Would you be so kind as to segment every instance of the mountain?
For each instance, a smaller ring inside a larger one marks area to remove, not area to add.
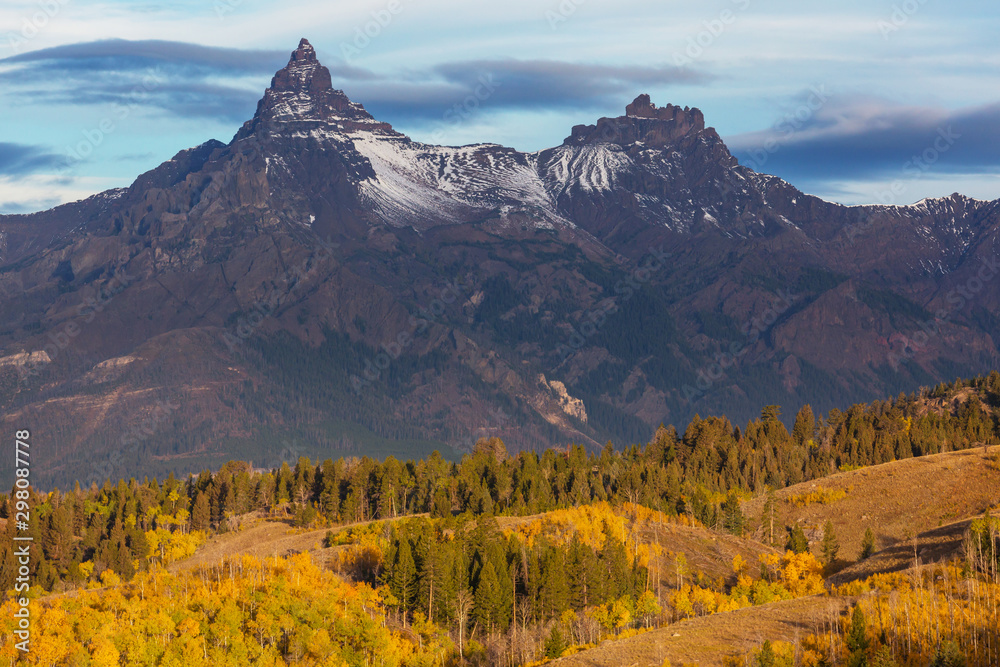
[[[804,194],[780,179],[741,167],[698,109],[654,105],[646,94],[636,97],[623,116],[574,127],[561,146],[528,154],[491,143],[449,148],[412,141],[336,89],[304,39],[229,144],[209,140],[138,177],[133,185],[32,215],[0,216],[0,407],[7,429],[33,428],[39,437],[33,480],[41,486],[124,476],[195,470],[237,457],[265,467],[302,456],[457,454],[483,436],[500,436],[514,450],[576,441],[591,446],[646,441],[660,422],[682,426],[697,412],[752,419],[764,404],[783,404],[789,414],[808,401],[819,411],[997,367],[1000,300],[996,240],[1000,205],[957,195],[906,206],[844,207]]]

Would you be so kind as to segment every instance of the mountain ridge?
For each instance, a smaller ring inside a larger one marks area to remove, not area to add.
[[[411,140],[337,90],[304,39],[229,144],[210,140],[139,176],[131,186],[28,216],[0,216],[0,407],[5,423],[47,418],[61,434],[55,480],[95,453],[113,451],[121,426],[151,420],[156,398],[181,406],[129,449],[119,466],[132,472],[158,465],[201,465],[243,450],[276,455],[272,428],[285,427],[309,454],[332,447],[358,453],[398,442],[418,447],[463,448],[482,435],[503,435],[512,447],[530,448],[566,442],[643,441],[656,426],[715,411],[751,418],[760,404],[813,402],[818,409],[912,389],[952,375],[982,373],[998,363],[1000,287],[981,268],[997,259],[998,203],[953,196],[902,206],[843,207],[805,194],[782,180],[741,166],[697,108],[654,105],[648,95],[638,95],[620,117],[574,127],[562,145],[527,154],[495,144],[436,146]],[[372,376],[360,392],[350,380]],[[457,277],[468,287],[447,292]]]

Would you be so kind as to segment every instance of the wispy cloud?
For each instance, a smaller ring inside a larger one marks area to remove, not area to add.
[[[289,51],[234,49],[156,40],[134,41],[116,39],[67,45],[37,50],[0,60],[0,82],[10,87],[31,91],[31,98],[38,102],[71,105],[127,104],[159,109],[180,117],[209,117],[231,122],[241,122],[251,115],[269,76],[288,62]],[[332,73],[340,80],[369,80],[376,75],[361,68],[333,63]],[[157,79],[157,85],[148,87],[137,98],[135,88],[151,75]]]
[[[0,142],[0,175],[13,176],[18,176],[30,174],[60,166],[64,161],[64,157],[48,151],[45,147],[15,143]]]
[[[495,92],[490,96],[489,107],[493,110],[530,110],[534,112],[573,109],[590,109],[622,106],[637,94],[653,87],[707,82],[712,76],[698,71],[667,66],[615,66],[547,60],[496,59],[447,62],[424,70],[406,72],[404,76],[387,77],[378,82],[358,83],[345,87],[352,96],[362,101],[373,113],[385,115],[388,119],[401,118],[408,120],[439,119],[444,111],[484,85],[495,85]]]
[[[289,54],[284,51],[234,49],[165,41],[104,40],[42,49],[0,60],[0,83],[31,89],[37,100],[61,104],[88,104],[137,103],[184,117],[213,117],[228,121],[244,121],[252,112],[267,76],[284,66]],[[664,64],[657,66],[619,66],[534,59],[507,59],[453,61],[425,67],[378,73],[340,61],[323,59],[336,83],[374,112],[385,114],[389,121],[412,121],[439,118],[445,110],[473,92],[484,80],[500,82],[489,103],[493,109],[531,109],[536,111],[616,105],[651,86],[703,83],[712,79],[708,74]],[[152,71],[163,81],[139,101],[130,96],[138,80]]]
[[[793,117],[781,117],[769,129],[727,137],[727,142],[736,156],[745,161],[747,156],[768,146],[778,146],[770,154],[766,164],[767,170],[787,178],[826,179],[877,177],[901,172],[908,166],[919,169],[932,152],[934,172],[978,173],[1000,169],[1000,103],[954,110],[929,106],[908,106],[873,97],[839,97],[832,98],[804,122],[796,123]],[[946,140],[949,147],[940,151]]]
[[[33,63],[38,69],[72,71],[141,70],[156,65],[184,68],[200,73],[225,72],[246,74],[272,72],[287,60],[288,52],[272,50],[247,50],[207,46],[173,41],[151,40],[133,41],[121,39],[110,39],[41,49],[3,59],[1,64],[18,64]]]

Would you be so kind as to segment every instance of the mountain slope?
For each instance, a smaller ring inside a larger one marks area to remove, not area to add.
[[[745,420],[763,404],[812,402],[818,410],[996,366],[1000,289],[994,275],[999,204],[954,196],[901,207],[843,207],[803,194],[785,182],[740,166],[697,109],[657,106],[640,94],[621,117],[575,127],[561,146],[529,154],[492,144],[445,148],[412,141],[332,87],[329,73],[304,39],[230,143],[209,141],[140,176],[131,187],[29,216],[0,216],[0,409],[7,425],[44,424],[52,442],[39,467],[38,484],[201,468],[236,456],[270,464],[290,454],[421,452],[467,447],[482,435],[499,435],[515,449],[563,442],[645,441],[657,425],[721,410]]]

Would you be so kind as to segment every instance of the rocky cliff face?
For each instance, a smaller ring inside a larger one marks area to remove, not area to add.
[[[682,426],[693,413],[721,412],[746,420],[774,402],[793,412],[806,401],[821,410],[995,367],[1000,326],[996,238],[1000,204],[953,196],[905,206],[841,207],[804,194],[782,180],[741,167],[697,109],[654,105],[647,95],[637,96],[622,116],[575,128],[561,146],[529,154],[493,144],[447,147],[411,141],[336,89],[305,39],[265,92],[256,112],[228,144],[211,140],[138,177],[133,185],[35,215],[0,217],[0,406],[8,427],[44,424],[52,436],[37,469],[40,483],[69,483],[105,475],[180,473],[240,457],[270,466],[283,456],[418,455],[436,447],[452,454],[483,436],[500,435],[511,448],[644,440],[661,421]]]

